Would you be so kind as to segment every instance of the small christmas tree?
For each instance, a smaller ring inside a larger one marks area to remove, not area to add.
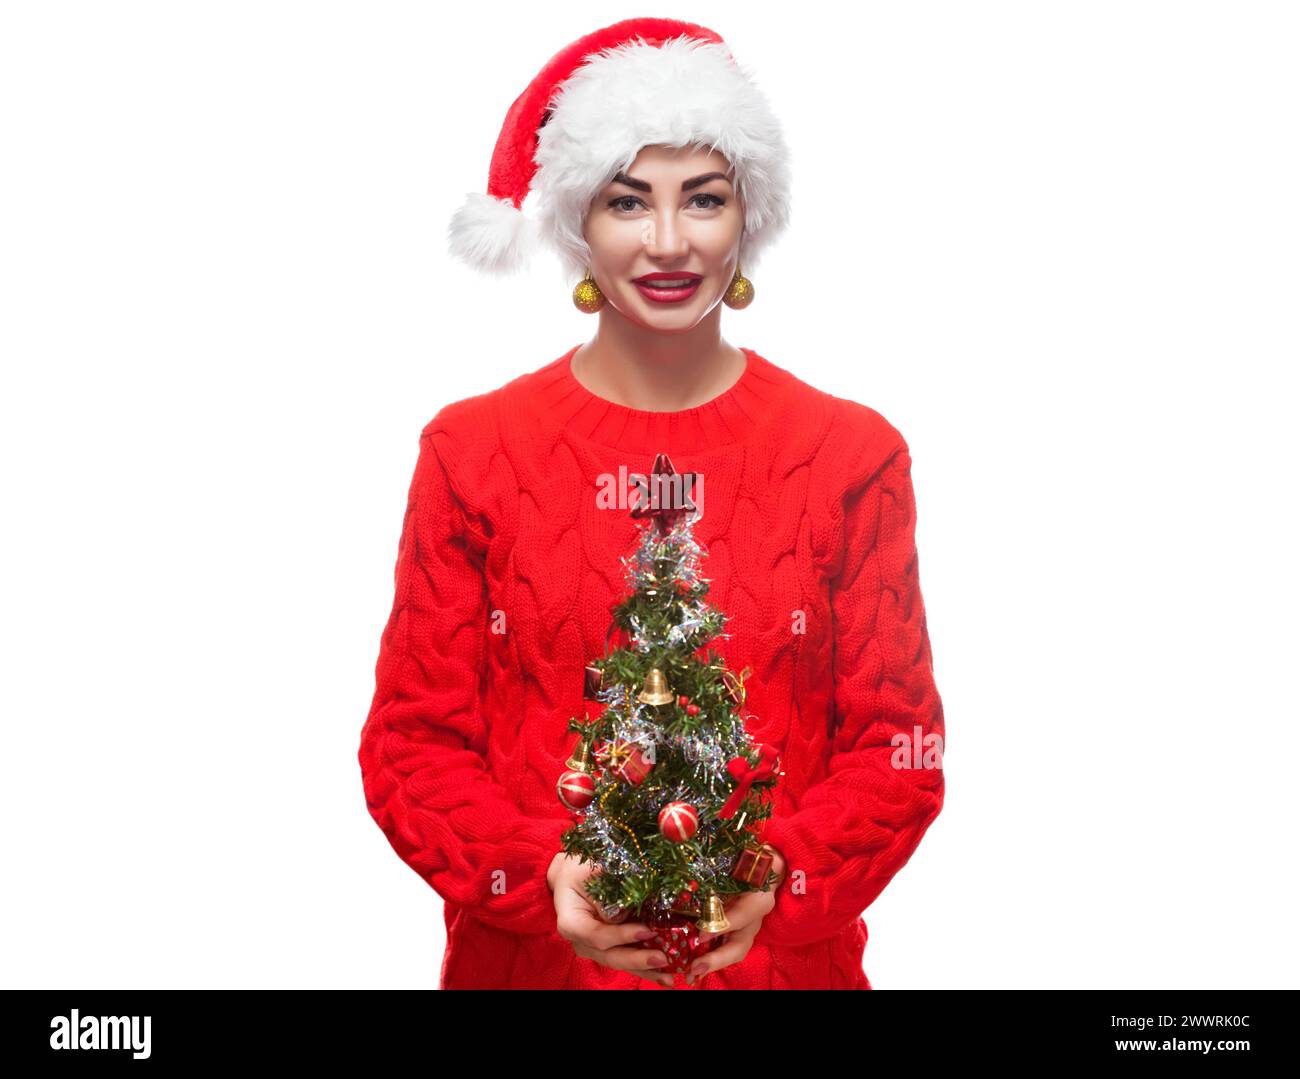
[[[658,930],[672,970],[684,970],[702,949],[698,932],[721,934],[728,928],[723,905],[728,896],[768,887],[773,857],[757,843],[752,828],[771,814],[770,797],[780,772],[776,750],[753,743],[742,716],[748,667],[737,677],[707,645],[722,633],[728,617],[706,600],[710,582],[699,572],[703,549],[694,541],[690,486],[696,475],[677,476],[667,456],[657,456],[649,490],[631,514],[647,523],[633,557],[623,559],[630,593],[614,610],[611,631],[620,628],[631,642],[587,667],[584,696],[605,706],[596,718],[569,721],[580,738],[556,789],[562,802],[578,815],[561,839],[564,849],[596,864],[586,890],[608,921],[643,920]]]

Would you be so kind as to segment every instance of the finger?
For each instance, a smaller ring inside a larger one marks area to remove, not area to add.
[[[611,969],[622,970],[668,988],[673,986],[672,974],[662,969],[668,962],[666,955],[661,951],[656,949],[633,947],[618,947],[605,951],[593,950],[576,943],[573,948],[576,954]],[[658,967],[652,965],[658,958]]]
[[[613,947],[601,954],[601,962],[611,968],[630,971],[653,971],[660,970],[668,965],[668,957],[663,951],[657,948],[631,946]]]
[[[671,975],[660,973],[655,973],[639,971],[632,971],[631,973],[635,976],[664,988],[671,989],[673,986],[673,980]]]
[[[773,861],[771,869],[776,875],[776,882],[773,886],[778,888],[784,882],[788,868],[783,856],[778,853],[773,854]]]
[[[743,893],[725,906],[726,917],[730,927],[721,934],[701,931],[698,937],[703,941],[748,927],[763,920],[775,904],[775,900],[770,893],[760,892]]]
[[[594,909],[590,900],[577,888],[564,883],[556,888],[553,895],[553,900],[557,915],[557,919],[567,917],[571,919],[592,913]]]
[[[651,927],[642,922],[626,922],[615,926],[596,918],[596,923],[589,935],[589,939],[595,946],[605,949],[634,945],[641,941],[654,941],[659,936]]]
[[[691,984],[706,975],[743,960],[750,950],[757,931],[757,923],[737,931],[729,931],[726,940],[710,952],[695,958],[687,972],[687,983]]]
[[[591,907],[583,908],[566,908],[557,918],[557,926],[562,920],[568,933],[562,932],[569,940],[579,942],[594,949],[604,951],[621,946],[635,945],[639,940],[652,941],[658,936],[648,925],[638,922],[631,922],[615,925],[604,922]]]
[[[614,926],[602,918],[596,905],[580,886],[564,885],[557,888],[554,894],[554,903],[557,915],[557,930],[568,939],[573,939],[578,934],[586,944],[606,948],[635,939],[637,932],[652,933],[648,926],[639,922],[629,922]]]

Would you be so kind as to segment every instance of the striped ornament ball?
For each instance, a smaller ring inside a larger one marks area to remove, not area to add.
[[[659,827],[662,834],[672,842],[683,842],[695,835],[699,824],[697,810],[687,802],[670,802],[663,807],[658,818]]]
[[[576,812],[588,806],[594,798],[595,782],[592,776],[581,772],[571,770],[563,773],[558,780],[556,789],[560,802],[571,810]]]

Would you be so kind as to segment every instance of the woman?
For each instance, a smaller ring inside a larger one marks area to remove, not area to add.
[[[451,223],[452,251],[482,270],[512,272],[543,242],[561,255],[579,307],[600,317],[592,340],[488,393],[446,405],[423,430],[398,556],[394,605],[380,646],[375,695],[358,751],[368,808],[398,854],[444,898],[448,938],[442,988],[872,988],[861,967],[867,932],[861,913],[908,859],[942,806],[942,705],[935,686],[917,569],[909,446],[877,411],[815,389],[752,349],[732,347],[721,338],[721,304],[743,308],[754,295],[747,271],[786,225],[789,184],[786,145],[765,100],[713,31],[674,20],[635,19],[592,33],[555,56],[512,106],[495,150],[487,195],[474,195]],[[783,769],[772,814],[758,835],[774,852],[779,886],[730,901],[726,937],[675,982],[643,922],[606,923],[581,886],[593,868],[562,852],[560,837],[574,817],[556,798],[555,781],[574,745],[567,720],[583,708],[583,668],[604,654],[611,608],[623,595],[622,557],[634,548],[638,524],[624,509],[603,509],[594,492],[610,476],[645,473],[660,452],[707,490],[693,534],[706,553],[711,602],[728,615],[727,637],[714,642],[730,669],[753,668],[746,701],[751,736],[780,750]],[[541,197],[536,221],[521,211],[530,189]]]

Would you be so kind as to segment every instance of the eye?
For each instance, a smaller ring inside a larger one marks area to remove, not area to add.
[[[725,205],[725,198],[709,193],[700,193],[692,196],[687,205],[700,209],[710,209],[716,206]],[[635,196],[619,196],[609,201],[608,206],[620,212],[629,213],[643,205],[642,200]],[[700,200],[704,200],[701,204]]]

